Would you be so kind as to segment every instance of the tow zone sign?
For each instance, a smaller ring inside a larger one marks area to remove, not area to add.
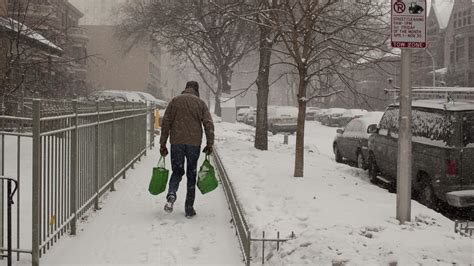
[[[426,39],[426,0],[391,0],[391,46],[394,48],[427,48]]]

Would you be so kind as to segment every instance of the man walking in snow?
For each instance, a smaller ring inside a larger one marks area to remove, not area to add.
[[[188,81],[186,87],[182,94],[172,99],[167,108],[163,118],[160,142],[160,154],[165,157],[168,153],[166,146],[168,136],[170,136],[172,173],[169,183],[169,188],[167,196],[167,202],[164,208],[166,212],[173,212],[173,205],[176,200],[179,184],[185,172],[184,167],[185,157],[186,159],[187,193],[185,203],[185,215],[189,218],[196,215],[194,208],[195,193],[197,170],[197,164],[200,153],[200,147],[203,135],[203,126],[205,131],[207,142],[203,152],[207,154],[211,154],[213,149],[214,135],[214,125],[209,110],[204,101],[199,98],[199,84],[195,81]]]

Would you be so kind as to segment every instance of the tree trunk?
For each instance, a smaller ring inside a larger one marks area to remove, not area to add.
[[[218,89],[218,93],[213,96],[215,96],[215,100],[214,113],[219,117],[223,116],[222,115],[222,112],[220,100],[220,93]]]
[[[259,68],[257,80],[257,107],[256,128],[255,141],[254,145],[256,149],[263,150],[268,150],[268,107],[269,85],[269,80],[271,56],[272,53],[271,50],[273,43],[268,41],[267,39],[271,32],[267,27],[261,26],[260,29],[260,55]]]
[[[231,94],[231,87],[232,71],[228,65],[224,65],[220,67],[219,72],[219,79],[222,81],[220,82],[221,88],[221,92],[225,94]]]
[[[295,162],[294,177],[304,177],[304,137],[305,125],[306,107],[306,103],[305,99],[306,95],[306,83],[305,78],[306,74],[304,70],[300,70],[299,73],[298,101],[298,117],[297,124],[296,141]]]
[[[217,92],[215,96],[216,101],[215,104],[215,114],[220,117],[221,117],[222,113],[220,99],[223,93],[228,94],[230,95],[231,91],[231,88],[232,70],[226,65],[219,67],[217,80],[218,82],[218,87]]]

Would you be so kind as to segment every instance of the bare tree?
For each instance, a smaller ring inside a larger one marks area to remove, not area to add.
[[[306,104],[313,99],[330,96],[343,90],[336,87],[321,87],[312,94],[308,95],[308,86],[312,84],[318,86],[322,77],[327,77],[329,81],[333,76],[349,87],[350,71],[351,67],[357,65],[357,61],[368,52],[380,48],[386,42],[386,22],[382,19],[384,12],[381,4],[377,1],[350,1],[328,0],[290,0],[282,2],[280,9],[273,12],[272,19],[276,25],[277,30],[285,49],[278,52],[291,59],[281,63],[290,65],[298,77],[298,84],[297,95],[299,112],[296,141],[294,177],[304,177],[304,139]]]
[[[255,41],[251,38],[253,26],[231,15],[245,12],[244,0],[233,0],[217,1],[217,6],[214,1],[196,0],[176,0],[174,1],[138,1],[130,3],[123,8],[125,18],[119,28],[119,34],[122,38],[130,40],[130,44],[134,45],[139,41],[158,41],[175,55],[190,62],[198,72],[215,96],[215,113],[220,116],[221,112],[220,103],[221,93],[231,93],[232,69],[248,52],[254,49]],[[217,88],[213,88],[212,84],[205,77],[204,73],[210,74],[217,82]]]
[[[271,9],[277,9],[280,4],[276,1],[258,0],[255,2],[256,12],[256,20],[259,31],[259,53],[260,57],[257,80],[256,82],[258,90],[257,91],[257,103],[256,126],[255,140],[254,144],[255,148],[262,150],[268,150],[268,101],[270,85],[269,80],[270,76],[272,51],[273,46],[276,41],[278,36],[271,18]]]
[[[60,47],[68,47],[70,40],[67,36],[68,28],[63,28],[59,25],[52,25],[51,19],[57,11],[54,7],[45,13],[42,5],[37,5],[35,1],[29,0],[9,0],[7,16],[1,17],[0,21],[2,46],[2,59],[0,63],[0,87],[3,107],[6,99],[26,96],[59,97],[75,96],[79,94],[85,93],[85,84],[73,84],[73,77],[69,72],[70,65],[88,58],[86,54],[75,56],[69,56],[66,50]]]

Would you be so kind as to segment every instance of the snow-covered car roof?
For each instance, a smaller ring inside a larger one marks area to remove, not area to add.
[[[381,119],[381,115],[380,117],[374,116],[370,117],[366,117],[362,116],[364,117],[355,118],[362,122],[365,128],[367,128],[369,125],[374,124],[378,125]]]
[[[135,92],[131,91],[109,90],[106,90],[102,91],[96,91],[90,95],[98,100],[121,100],[131,102],[145,102],[139,94]]]
[[[362,109],[349,109],[345,111],[342,116],[345,117],[349,117],[362,116],[366,114],[367,112],[366,110]]]
[[[251,107],[247,108],[242,108],[238,110],[237,114],[239,115],[243,115],[250,112],[252,109]]]
[[[474,101],[453,101],[447,102],[446,100],[442,99],[435,99],[431,100],[417,100],[412,102],[412,106],[414,107],[418,107],[434,109],[452,111],[474,111]],[[398,103],[390,105],[391,106],[399,106],[399,102]]]
[[[297,116],[298,114],[298,109],[297,107],[289,106],[269,106],[269,113],[274,116],[280,116],[284,115]]]
[[[343,108],[331,108],[327,110],[328,111],[324,113],[326,114],[341,114],[345,112],[347,110]]]
[[[152,95],[148,93],[144,92],[143,92],[137,91],[139,92],[134,92],[136,93],[144,100],[155,104],[160,108],[165,108],[168,104],[167,102],[156,98]]]

